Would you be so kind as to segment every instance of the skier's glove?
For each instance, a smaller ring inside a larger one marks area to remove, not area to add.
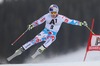
[[[81,23],[80,26],[88,26],[87,22],[85,21],[81,22],[79,23]]]
[[[28,30],[30,30],[34,28],[35,27],[31,24],[29,25],[28,26]]]

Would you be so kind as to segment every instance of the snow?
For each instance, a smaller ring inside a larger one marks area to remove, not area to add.
[[[70,52],[65,55],[58,56],[54,57],[52,56],[52,58],[46,59],[46,58],[42,59],[42,61],[38,63],[66,63],[66,62],[83,62],[84,59],[85,53],[86,52],[86,48],[81,48],[81,49],[79,49],[78,51]],[[87,57],[85,62],[94,62],[94,61],[100,61],[100,51],[90,51],[88,52]],[[24,62],[27,63],[30,62],[30,60],[28,59]],[[39,59],[39,58],[38,59]],[[31,61],[32,61],[32,60]]]
[[[83,49],[79,49],[78,51],[67,53],[66,55],[56,56],[58,57],[53,57],[49,59],[44,58],[41,62],[37,63],[29,63],[27,62],[31,60],[27,59],[24,64],[7,64],[3,65],[5,64],[1,65],[0,66],[57,66],[55,65],[60,66],[100,66],[100,51],[92,51],[88,52],[87,57],[85,62],[83,61],[86,49],[85,51],[85,48],[81,48]]]
[[[57,66],[55,65],[60,66],[100,66],[100,62],[98,61],[94,61],[96,62],[74,62],[62,63],[46,63],[34,64],[13,64],[1,65],[0,66]]]

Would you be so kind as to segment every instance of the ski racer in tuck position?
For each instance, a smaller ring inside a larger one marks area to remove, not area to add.
[[[21,47],[17,50],[15,52],[13,55],[7,58],[8,61],[12,60],[13,58],[21,54],[26,50],[32,46],[40,42],[45,41],[45,43],[36,50],[36,51],[32,56],[33,59],[38,55],[40,54],[47,48],[56,40],[56,36],[63,22],[69,24],[80,26],[87,26],[87,22],[85,21],[81,22],[73,19],[70,19],[62,15],[58,14],[59,10],[58,6],[56,4],[52,4],[49,8],[49,13],[46,14],[39,19],[35,21],[31,24],[28,26],[28,30],[30,30],[35,27],[45,22],[45,27],[39,34],[34,37],[36,38],[34,38],[30,41],[26,43]]]

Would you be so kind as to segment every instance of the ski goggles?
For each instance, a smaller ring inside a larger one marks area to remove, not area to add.
[[[57,14],[57,12],[51,12],[52,16],[53,15]]]

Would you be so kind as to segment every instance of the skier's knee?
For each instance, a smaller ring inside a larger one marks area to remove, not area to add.
[[[43,45],[39,47],[37,51],[39,51],[41,53],[47,48],[45,47]]]
[[[22,46],[25,50],[26,50],[32,46],[33,46],[33,43],[29,41],[30,42],[28,42]]]

